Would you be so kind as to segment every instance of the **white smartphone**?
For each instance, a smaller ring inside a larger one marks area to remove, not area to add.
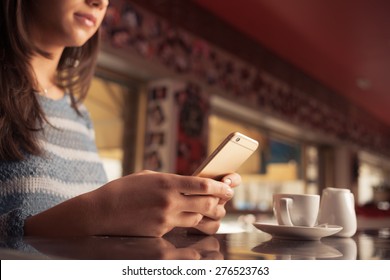
[[[238,132],[234,132],[229,134],[225,139],[213,152],[199,167],[193,174],[195,176],[207,177],[217,179],[221,179],[225,175],[230,173],[234,173],[253,153],[258,147],[259,142],[249,137]]]

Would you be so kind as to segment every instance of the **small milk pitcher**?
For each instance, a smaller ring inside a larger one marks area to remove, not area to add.
[[[320,205],[320,209],[318,219],[318,223],[321,224],[337,225],[343,227],[341,231],[335,234],[335,236],[344,237],[350,237],[354,235],[357,229],[357,224],[355,208],[354,196],[349,189],[335,188],[327,188],[323,190]]]

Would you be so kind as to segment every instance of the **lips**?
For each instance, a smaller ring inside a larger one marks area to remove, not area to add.
[[[89,27],[94,27],[96,25],[96,21],[97,21],[96,17],[91,14],[85,13],[81,13],[79,12],[74,14],[75,18],[81,23]]]

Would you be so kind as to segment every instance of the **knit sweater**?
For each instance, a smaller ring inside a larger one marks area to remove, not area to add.
[[[61,100],[54,100],[40,96],[38,98],[50,124],[45,124],[43,131],[39,133],[39,140],[43,151],[42,155],[38,156],[27,154],[24,160],[18,161],[0,161],[0,236],[4,237],[17,236],[23,236],[24,221],[27,217],[41,212],[75,196],[91,191],[104,184],[107,180],[103,166],[98,156],[94,138],[94,132],[88,112],[84,106],[80,107],[81,117],[71,108],[69,95],[65,95]]]

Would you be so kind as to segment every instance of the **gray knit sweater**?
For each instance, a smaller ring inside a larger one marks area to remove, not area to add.
[[[51,125],[45,124],[43,132],[38,135],[44,152],[42,156],[26,155],[26,159],[22,161],[0,161],[0,236],[5,237],[13,236],[17,237],[23,235],[24,220],[29,216],[41,212],[75,196],[95,189],[108,181],[103,166],[98,156],[94,138],[94,132],[89,115],[84,106],[80,109],[82,116],[78,115],[70,106],[70,97],[66,95],[61,100],[53,100],[40,96],[38,97],[42,107]]]

